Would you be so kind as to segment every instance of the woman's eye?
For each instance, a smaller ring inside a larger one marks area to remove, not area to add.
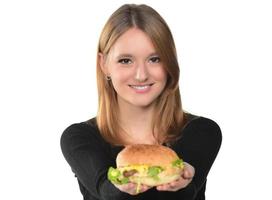
[[[155,63],[156,63],[160,62],[160,58],[158,57],[152,57],[151,59],[150,57],[150,62]]]
[[[125,64],[131,64],[133,62],[129,59],[125,59],[127,58],[118,60],[118,63]]]

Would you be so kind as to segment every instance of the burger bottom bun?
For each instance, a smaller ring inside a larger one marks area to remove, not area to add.
[[[157,179],[155,179],[151,177],[141,177],[133,176],[129,178],[130,182],[135,183],[140,183],[148,186],[152,186],[151,187],[160,185],[164,184],[169,183],[176,180],[180,178],[180,174],[176,174],[172,175],[168,175]]]

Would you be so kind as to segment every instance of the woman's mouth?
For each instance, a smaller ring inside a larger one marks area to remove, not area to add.
[[[133,88],[135,92],[140,93],[144,93],[148,92],[151,88],[152,85],[154,85],[154,83],[150,83],[152,84],[137,85],[129,85],[130,88],[131,86],[132,90]]]

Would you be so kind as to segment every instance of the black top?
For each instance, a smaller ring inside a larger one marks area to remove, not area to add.
[[[192,181],[187,187],[175,192],[159,191],[154,187],[143,193],[132,196],[119,190],[107,180],[107,171],[110,166],[117,167],[115,162],[117,154],[125,147],[117,146],[113,146],[105,141],[100,134],[96,124],[96,118],[83,122],[73,124],[65,129],[61,137],[61,148],[64,156],[78,180],[80,190],[85,200],[124,200],[128,199],[143,200],[205,200],[205,188],[208,173],[216,157],[220,147],[222,138],[221,130],[217,123],[210,119],[203,117],[189,114],[189,120],[181,131],[182,138],[169,145],[184,161],[192,165],[195,169],[195,175]]]

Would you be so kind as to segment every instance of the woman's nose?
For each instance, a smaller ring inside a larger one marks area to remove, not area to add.
[[[138,64],[136,70],[135,79],[140,82],[145,82],[148,78],[148,72],[146,67],[144,63],[140,63],[142,64]]]

